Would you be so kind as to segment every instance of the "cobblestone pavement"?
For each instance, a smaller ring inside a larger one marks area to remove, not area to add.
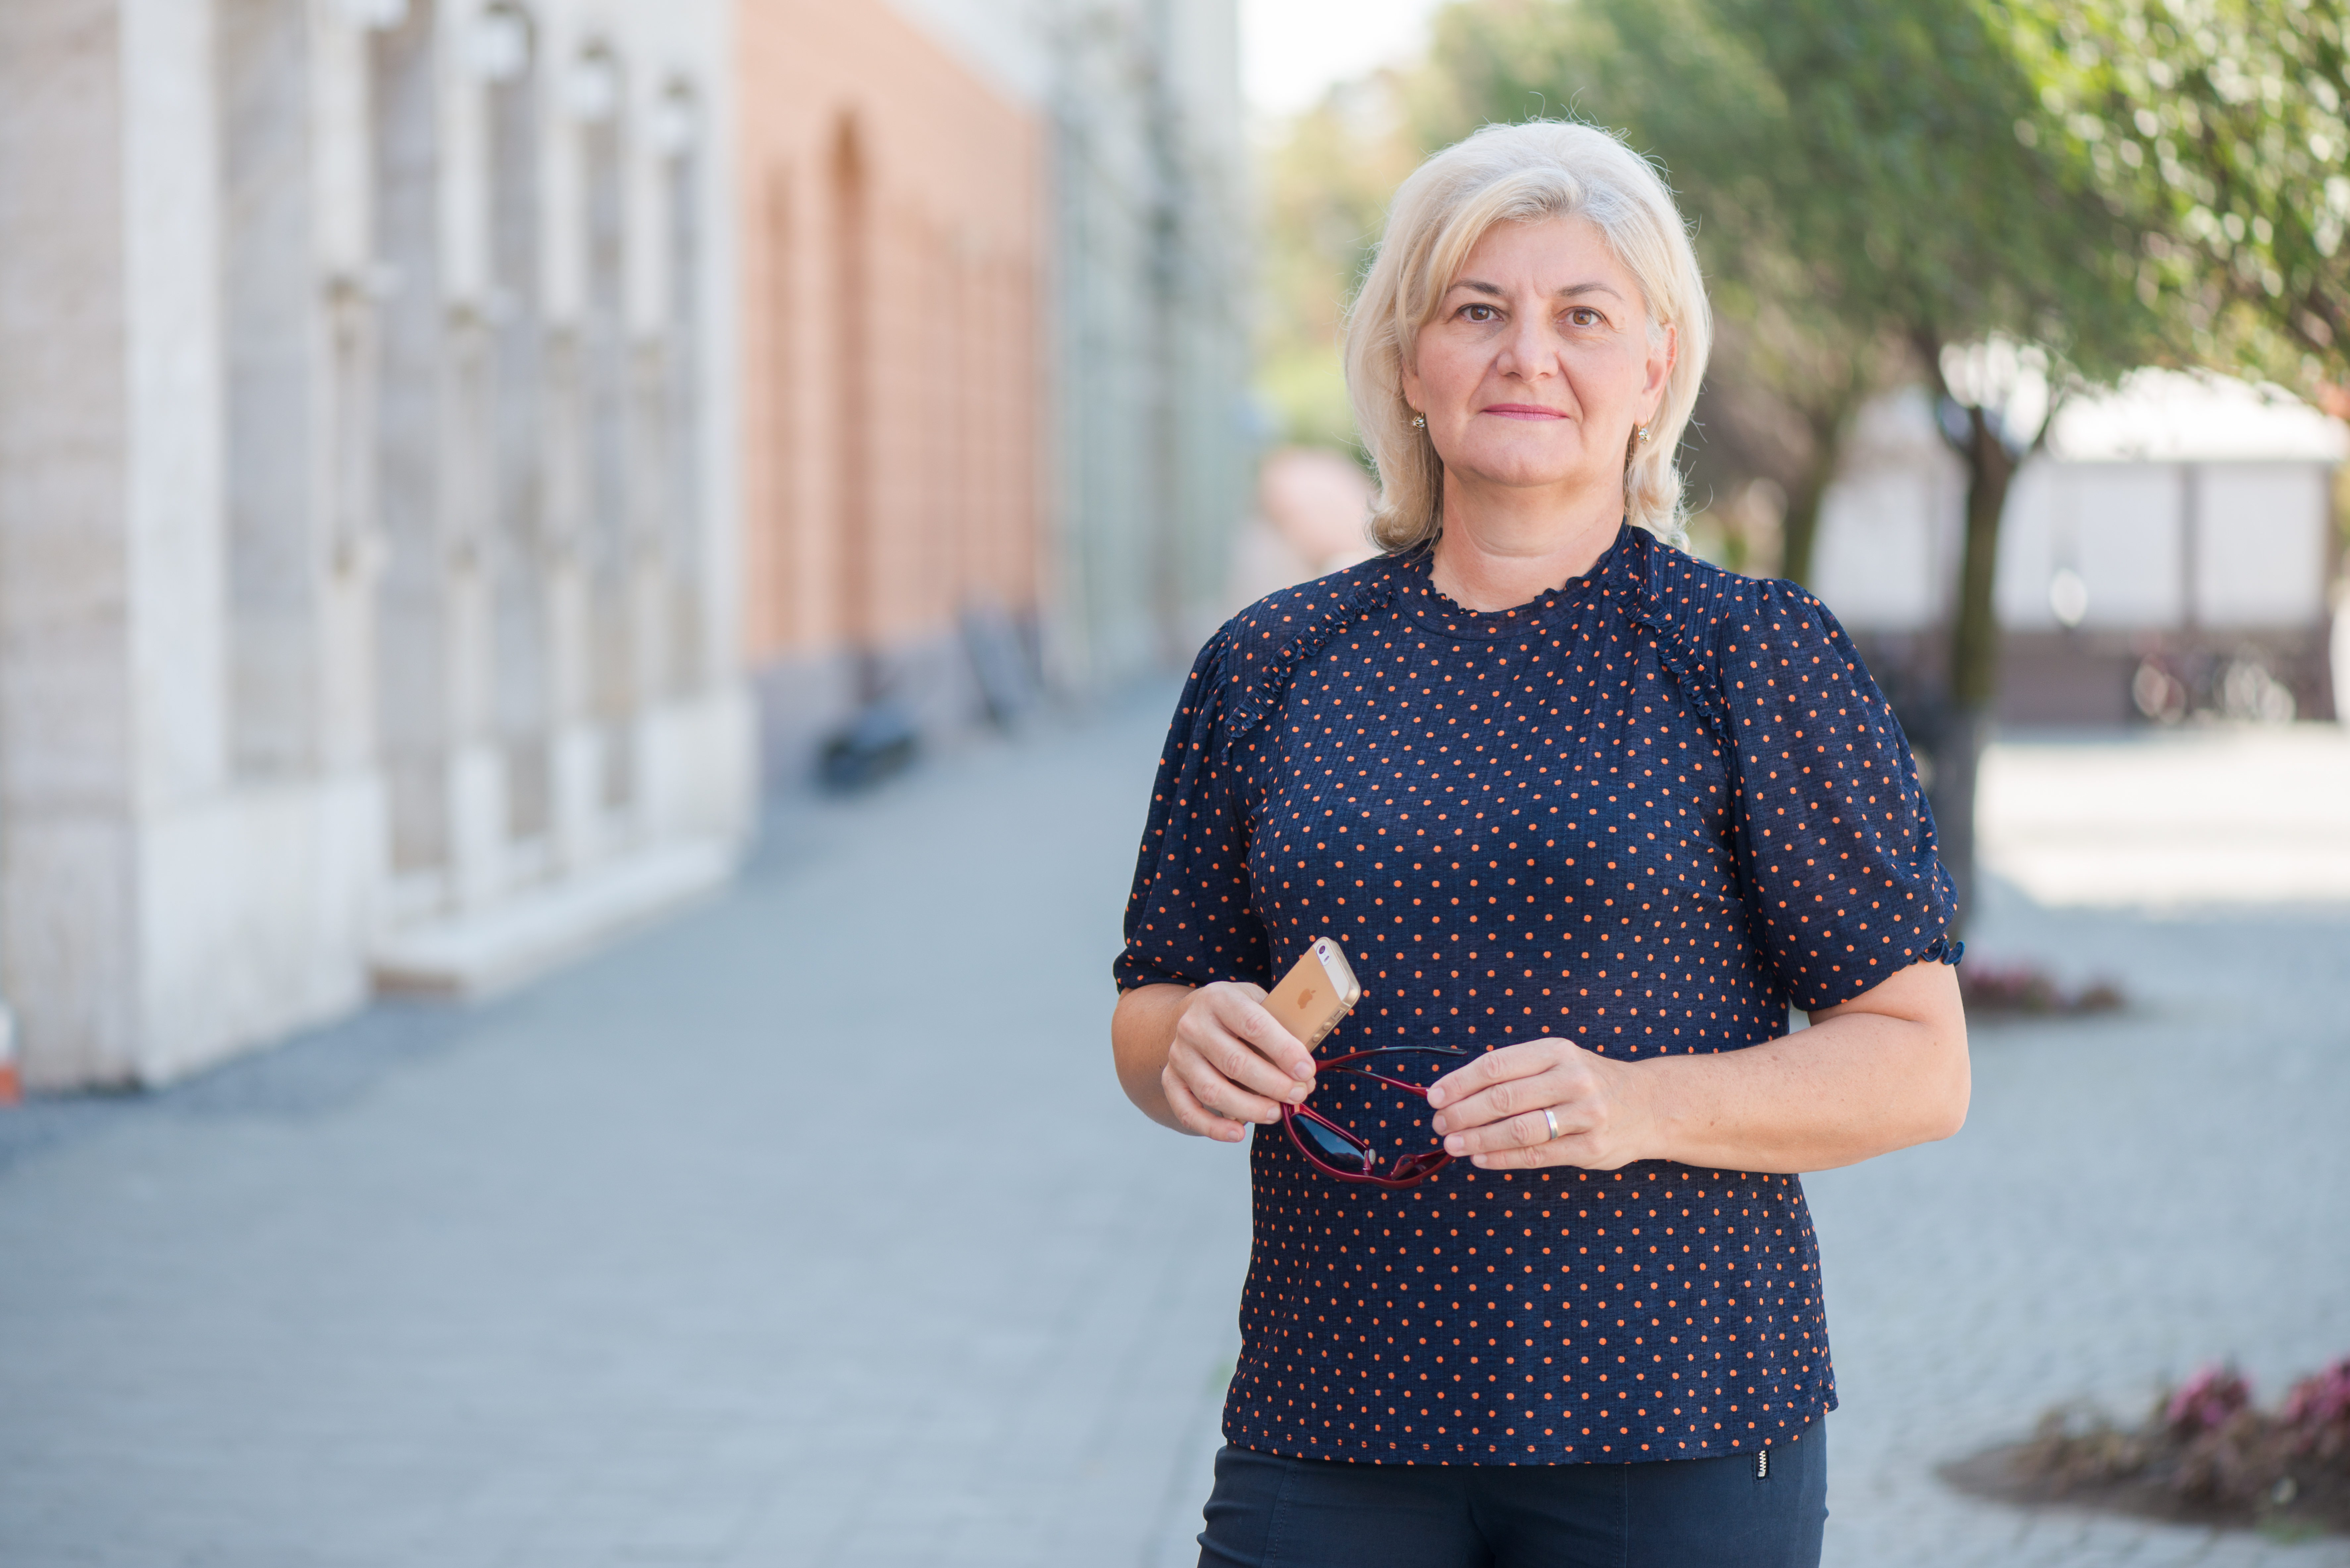
[[[1154,701],[1096,725],[948,760],[864,803],[785,813],[737,890],[682,920],[513,998],[474,1010],[386,1009],[157,1096],[48,1104],[0,1118],[0,1563],[11,1568],[307,1568],[560,1564],[1154,1565],[1189,1563],[1245,1259],[1247,1189],[1235,1151],[1158,1135],[1123,1106],[1106,1064],[1107,966],[1162,715]],[[2343,1549],[1990,1506],[1950,1494],[1931,1470],[2076,1396],[2134,1407],[2157,1376],[2232,1353],[2267,1386],[2350,1345],[2350,917],[2325,913],[2201,921],[2043,912],[2008,894],[1982,922],[1986,951],[2056,954],[2128,986],[2133,1011],[2093,1023],[1979,1029],[1974,1117],[1960,1140],[1814,1179],[1845,1409],[1835,1418],[1830,1560],[1837,1564],[2350,1563]]]

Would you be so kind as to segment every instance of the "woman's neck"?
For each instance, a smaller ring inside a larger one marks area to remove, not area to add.
[[[1615,541],[1622,517],[1620,495],[1565,506],[1553,492],[1470,493],[1449,471],[1444,478],[1442,526],[1430,571],[1434,588],[1464,607],[1485,613],[1524,604],[1590,570]]]

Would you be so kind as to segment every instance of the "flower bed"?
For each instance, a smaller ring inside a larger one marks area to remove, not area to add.
[[[2160,1397],[2141,1425],[2121,1428],[2101,1414],[2068,1407],[2048,1411],[2031,1438],[1946,1468],[1943,1476],[1962,1490],[2012,1502],[2065,1502],[2200,1523],[2254,1528],[2290,1539],[2332,1532],[2350,1534],[2350,1356],[2295,1383],[2273,1412],[2258,1408],[2249,1382],[2230,1366],[2210,1366]]]
[[[2067,989],[2042,970],[2027,964],[2002,964],[1969,958],[1959,966],[1959,979],[1965,1007],[1970,1015],[1999,1014],[2055,1015],[2114,1011],[2124,1006],[2124,998],[2116,986],[2103,980],[2079,989]]]

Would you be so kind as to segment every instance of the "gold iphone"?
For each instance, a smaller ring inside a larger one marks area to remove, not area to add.
[[[1317,1046],[1360,1000],[1361,989],[1337,944],[1327,937],[1316,940],[1266,999],[1265,1005],[1283,1024],[1310,1050]]]

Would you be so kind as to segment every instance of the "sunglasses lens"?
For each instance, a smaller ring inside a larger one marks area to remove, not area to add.
[[[1355,1143],[1308,1117],[1300,1116],[1291,1118],[1291,1126],[1297,1131],[1305,1145],[1316,1158],[1335,1168],[1353,1173],[1367,1171],[1369,1162],[1366,1151]]]

